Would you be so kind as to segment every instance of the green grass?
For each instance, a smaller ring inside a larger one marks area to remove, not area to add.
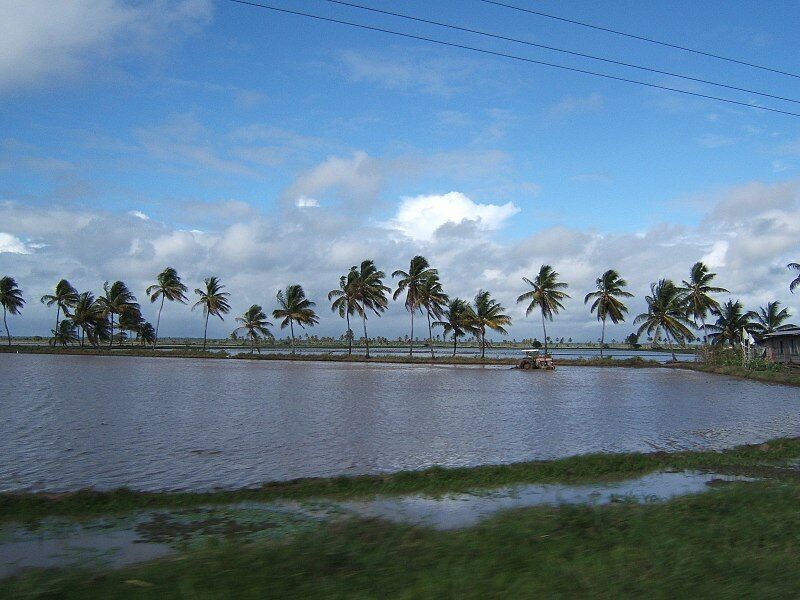
[[[87,490],[60,494],[0,493],[0,520],[25,520],[51,515],[67,515],[84,516],[127,512],[136,509],[163,507],[187,507],[208,504],[222,504],[246,501],[321,498],[345,499],[379,494],[390,495],[413,493],[438,494],[482,488],[492,488],[519,483],[600,481],[627,478],[662,469],[704,469],[714,471],[752,469],[800,456],[800,438],[780,438],[758,445],[745,445],[721,452],[707,452],[587,454],[557,460],[458,468],[435,467],[419,471],[408,471],[379,475],[307,479],[268,483],[255,489],[203,493],[185,492],[157,493],[137,492],[126,489],[103,492]]]
[[[542,597],[663,598],[786,598],[800,595],[800,513],[797,509],[800,487],[796,482],[769,482],[731,485],[668,502],[642,505],[626,503],[597,507],[576,506],[527,508],[506,512],[465,530],[444,531],[365,520],[344,521],[284,541],[247,544],[234,541],[119,571],[34,571],[0,583],[0,596],[19,598],[538,598]]]
[[[681,363],[678,367],[709,373],[724,375],[753,380],[768,383],[796,386],[800,386],[800,370],[785,370],[767,371],[748,369],[742,366],[728,365],[715,365],[700,363]]]

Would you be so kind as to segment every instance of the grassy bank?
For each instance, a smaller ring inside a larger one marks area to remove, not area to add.
[[[661,503],[621,503],[602,506],[533,507],[502,513],[473,527],[445,532],[372,520],[350,520],[324,525],[312,532],[270,542],[242,543],[233,534],[226,542],[118,571],[37,570],[0,582],[0,597],[31,598],[352,598],[633,597],[796,597],[800,591],[800,571],[791,567],[800,558],[800,480],[795,477],[771,478],[764,465],[799,455],[800,439],[784,439],[719,453],[595,455],[527,465],[439,470],[385,477],[294,483],[275,494],[322,492],[327,485],[347,495],[356,491],[451,491],[476,481],[491,485],[523,480],[571,480],[588,476],[627,476],[657,467],[728,468],[752,470],[768,478],[760,482],[729,484],[704,493]]]
[[[125,347],[112,349],[104,348],[96,348],[33,346],[0,346],[0,353],[42,354],[55,355],[122,356],[170,358],[204,358],[246,360],[314,362],[337,362],[391,364],[418,364],[515,366],[523,358],[501,358],[465,356],[456,356],[441,354],[434,357],[420,353],[414,356],[402,355],[366,357],[360,354],[351,355],[326,353],[314,354],[262,353],[242,353],[231,355],[222,350],[210,351],[185,349],[159,350],[155,351],[149,348]],[[636,357],[618,360],[610,358],[572,359],[557,358],[557,364],[563,366],[630,367],[658,367],[661,363]]]
[[[722,365],[714,365],[702,363],[682,363],[679,365],[665,365],[666,367],[690,369],[696,371],[730,376],[747,379],[768,383],[797,386],[800,386],[800,370],[759,370],[749,369],[742,366]]]
[[[412,493],[438,494],[522,483],[599,481],[626,478],[661,469],[696,469],[720,471],[762,468],[800,455],[800,438],[781,438],[758,445],[741,446],[722,452],[703,452],[590,454],[549,461],[536,461],[503,465],[491,465],[468,468],[451,468],[435,467],[424,470],[365,476],[306,479],[269,483],[254,489],[200,493],[185,492],[165,493],[136,492],[125,489],[106,492],[82,491],[58,494],[0,493],[0,520],[35,518],[50,515],[90,515],[125,512],[135,509],[162,507],[188,507],[206,504],[290,499],[327,498],[341,499],[369,496],[377,494],[392,495]]]

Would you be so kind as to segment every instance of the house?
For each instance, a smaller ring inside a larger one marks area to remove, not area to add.
[[[779,362],[800,364],[800,327],[793,327],[767,334],[759,341],[759,345],[763,347],[765,352],[764,356],[769,360]]]

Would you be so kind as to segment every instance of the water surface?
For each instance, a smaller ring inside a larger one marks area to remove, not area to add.
[[[434,465],[461,466],[555,458],[587,452],[716,449],[783,436],[800,436],[800,390],[696,372],[665,369],[564,367],[552,372],[510,370],[506,367],[470,367],[87,356],[0,354],[0,490],[62,491],[88,487],[106,489],[127,486],[140,490],[238,488],[273,480],[418,469]]]

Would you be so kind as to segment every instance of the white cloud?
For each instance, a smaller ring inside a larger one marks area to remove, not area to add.
[[[726,254],[730,244],[725,240],[721,240],[714,243],[708,253],[702,256],[700,260],[708,265],[708,266],[713,268],[724,267],[726,263],[725,262]]]
[[[0,232],[0,253],[7,252],[5,253],[26,254],[31,252],[24,242],[17,237],[8,233]]]
[[[319,201],[313,198],[302,196],[296,200],[295,205],[299,208],[308,208],[319,207],[320,205]]]
[[[479,230],[495,230],[502,226],[508,218],[520,211],[512,202],[501,205],[476,203],[460,192],[451,192],[441,195],[425,195],[404,198],[401,202],[396,214],[393,218],[384,224],[385,227],[400,231],[409,238],[420,240],[429,240],[439,228],[447,224],[458,225],[467,222],[473,222]]]
[[[142,212],[137,210],[133,210],[128,212],[129,215],[145,221],[149,220],[150,218],[149,216]]]
[[[161,48],[187,31],[191,31],[209,21],[213,11],[211,0],[182,0],[175,2],[160,0],[135,4],[118,0],[73,0],[61,2],[46,0],[27,0],[23,2],[0,2],[0,91],[8,90],[16,87],[48,83],[55,78],[75,76],[95,63],[108,61],[118,54],[134,52],[141,54]]]

